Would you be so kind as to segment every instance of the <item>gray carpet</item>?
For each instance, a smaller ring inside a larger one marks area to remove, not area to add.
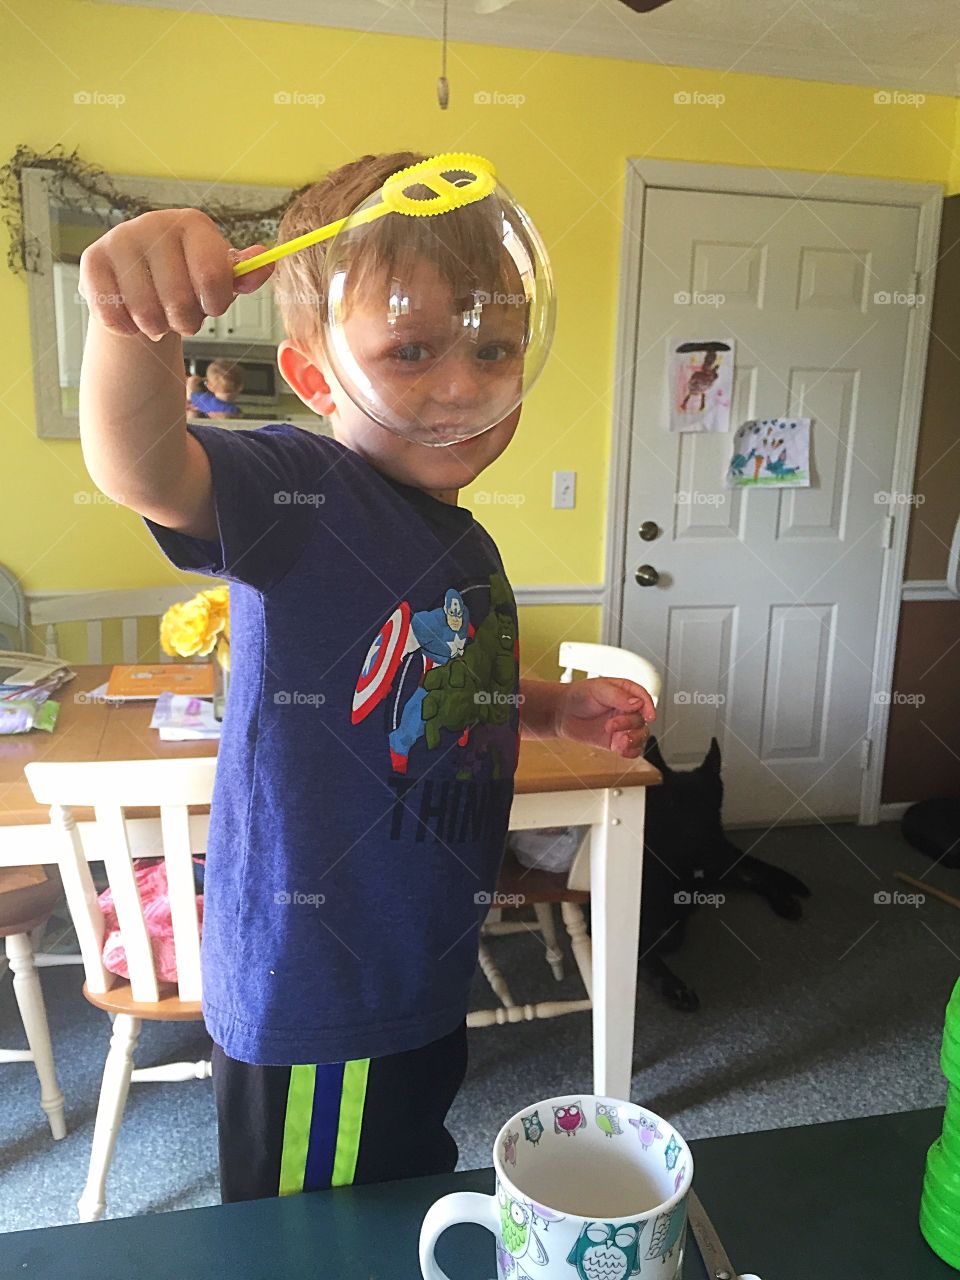
[[[874,902],[877,890],[907,890],[892,879],[897,868],[960,895],[960,872],[936,868],[905,844],[892,824],[874,828],[816,826],[730,834],[736,844],[804,878],[814,892],[799,923],[783,922],[758,898],[737,895],[718,908],[701,908],[691,921],[687,943],[670,963],[701,997],[700,1012],[674,1013],[645,985],[638,992],[636,1050],[631,1097],[670,1119],[690,1138],[893,1112],[942,1104],[946,1088],[937,1065],[944,1007],[960,971],[960,912],[930,897],[922,907]],[[54,1144],[38,1104],[38,1085],[31,1064],[0,1065],[4,1102],[0,1127],[0,1231],[75,1222],[75,1205],[84,1177],[110,1023],[81,998],[79,968],[44,969],[41,974],[67,1113],[68,1137]],[[133,1085],[107,1190],[109,1217],[217,1204],[215,1115],[210,1082]],[[554,1094],[591,1089],[590,1015],[573,1015],[549,1022],[471,1031],[469,1075],[448,1120],[461,1149],[460,1168],[487,1166],[495,1130],[519,1106]],[[517,999],[535,1000],[581,995],[576,979],[553,982],[534,934],[493,939],[491,945]],[[207,1056],[210,1046],[201,1028],[145,1023],[137,1065]],[[0,983],[0,1044],[10,1048],[25,1044],[8,977]],[[474,1005],[494,1003],[479,980]]]

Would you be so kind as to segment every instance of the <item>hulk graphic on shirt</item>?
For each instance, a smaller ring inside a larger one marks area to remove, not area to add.
[[[481,745],[494,748],[494,740],[510,733],[510,714],[517,677],[516,628],[513,597],[503,574],[495,573],[489,579],[489,610],[483,623],[474,631],[463,595],[453,588],[446,590],[443,607],[411,613],[407,604],[402,604],[371,646],[364,669],[355,702],[354,723],[359,723],[391,690],[402,665],[419,650],[426,669],[415,690],[395,715],[388,740],[393,773],[406,774],[410,752],[422,737],[429,751],[439,747],[443,729],[458,735],[458,746],[464,748],[475,725],[490,726]],[[493,750],[495,775],[499,776],[500,750]]]
[[[516,648],[516,625],[511,608],[512,596],[502,574],[493,574],[490,579],[490,610],[461,655],[442,666],[433,668],[424,675],[422,687],[428,692],[421,705],[427,747],[433,749],[440,745],[442,728],[457,733],[476,724],[502,725],[509,722],[517,671]]]

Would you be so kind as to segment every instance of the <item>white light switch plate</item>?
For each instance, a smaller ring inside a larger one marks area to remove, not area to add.
[[[571,509],[575,507],[576,472],[571,471],[553,471],[553,496],[552,505],[554,509]]]

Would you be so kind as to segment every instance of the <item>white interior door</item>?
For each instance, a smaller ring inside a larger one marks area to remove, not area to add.
[[[724,751],[725,820],[730,823],[798,822],[859,815],[883,566],[890,535],[889,517],[907,509],[890,503],[918,235],[917,208],[852,202],[648,188],[644,225],[626,528],[622,644],[663,664],[664,682],[656,728],[671,764],[700,763],[714,734]],[[670,434],[666,385],[667,340],[730,338],[737,344],[730,434]],[[723,483],[735,428],[747,418],[811,417],[811,489],[726,490]],[[653,567],[660,581],[644,588],[634,578],[641,564]],[[645,521],[660,530],[651,542],[638,536]]]

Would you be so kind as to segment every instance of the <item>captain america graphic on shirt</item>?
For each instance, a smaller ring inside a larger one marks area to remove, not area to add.
[[[376,707],[386,702],[388,751],[393,775],[406,775],[417,744],[422,742],[428,752],[438,749],[446,734],[455,736],[458,749],[475,748],[462,757],[460,777],[475,776],[480,757],[488,754],[491,776],[500,776],[504,763],[500,754],[508,742],[515,748],[516,735],[509,730],[510,708],[517,703],[518,642],[514,600],[503,574],[493,573],[487,581],[459,589],[448,587],[441,606],[413,611],[408,601],[399,603],[371,643],[356,686],[351,715],[352,723],[361,724]],[[470,597],[488,606],[482,622],[476,628],[471,620]],[[481,737],[471,745],[471,734]],[[506,736],[496,731],[507,726]]]

